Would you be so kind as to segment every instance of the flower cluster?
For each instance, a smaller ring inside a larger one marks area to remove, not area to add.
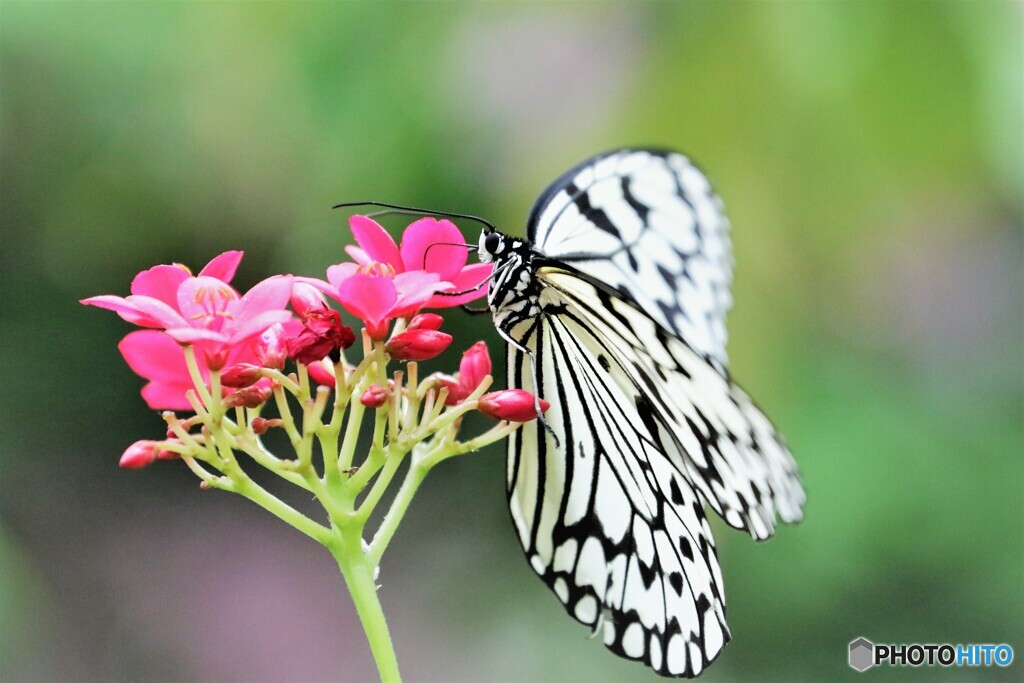
[[[358,609],[383,678],[397,680],[397,665],[373,583],[382,555],[425,475],[440,462],[499,441],[547,408],[546,402],[519,388],[490,392],[491,364],[486,345],[477,341],[464,353],[457,373],[420,376],[419,363],[436,358],[454,342],[441,315],[423,309],[447,309],[481,297],[492,270],[489,264],[468,265],[463,235],[450,221],[425,218],[408,225],[399,246],[370,218],[356,215],[349,221],[357,245],[346,249],[352,261],[329,266],[325,279],[287,275],[270,276],[241,295],[231,284],[243,254],[233,250],[216,257],[196,275],[179,263],[155,266],[135,276],[129,296],[95,296],[81,303],[111,310],[142,329],[126,335],[118,347],[131,368],[148,381],[141,392],[149,407],[163,410],[167,438],[136,441],[121,456],[120,466],[137,470],[158,460],[181,459],[207,488],[234,492],[252,501],[329,549],[336,559]],[[263,487],[247,472],[254,466],[264,468],[320,501],[329,524],[307,517]],[[369,519],[406,458],[405,478],[371,540],[364,532]],[[465,415],[473,411],[500,422],[471,439],[459,435]],[[269,451],[260,438],[273,428],[285,433],[295,455],[283,456]],[[365,416],[371,433],[369,451],[360,459],[355,455]],[[394,361],[404,363],[397,371],[388,367]]]
[[[326,280],[277,274],[260,282],[243,295],[230,285],[244,253],[230,250],[214,258],[196,276],[181,263],[155,266],[135,276],[128,297],[106,295],[87,298],[81,303],[115,311],[126,321],[147,329],[129,333],[118,346],[130,368],[148,381],[141,394],[153,409],[195,410],[197,378],[206,390],[212,389],[211,372],[220,371],[219,390],[227,405],[254,407],[271,397],[274,371],[283,371],[287,357],[302,365],[318,385],[333,387],[338,379],[332,365],[344,361],[342,353],[356,342],[356,333],[328,303],[331,299],[361,322],[370,342],[383,342],[387,357],[401,361],[424,361],[436,357],[452,343],[452,336],[440,330],[444,318],[435,313],[421,313],[422,308],[451,308],[483,296],[492,265],[482,263],[467,265],[468,248],[459,229],[450,220],[420,219],[406,227],[399,247],[375,220],[356,214],[349,223],[357,245],[344,249],[353,260],[327,267]],[[436,385],[447,390],[446,406],[459,405],[491,372],[485,344],[479,341],[465,355],[457,377],[438,374]],[[501,420],[526,421],[536,416],[532,397],[518,390],[488,394],[479,406],[486,415]],[[136,466],[145,458],[131,457],[126,460]]]

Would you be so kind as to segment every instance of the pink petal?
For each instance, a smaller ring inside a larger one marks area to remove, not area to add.
[[[404,316],[414,313],[424,306],[427,301],[440,289],[447,288],[451,283],[438,281],[438,274],[421,271],[411,271],[397,275],[394,280],[397,296],[392,312],[393,317]]]
[[[173,308],[177,307],[176,293],[180,284],[191,275],[184,268],[176,265],[158,265],[140,273],[133,279],[130,292],[134,295],[146,296],[160,300]]]
[[[350,245],[344,248],[345,252],[359,265],[366,265],[372,263],[373,261],[365,251],[359,247]]]
[[[156,410],[192,410],[192,406],[186,398],[186,392],[194,387],[190,381],[186,383],[170,383],[151,381],[142,388],[141,394],[149,407]]]
[[[405,271],[422,270],[437,273],[440,280],[451,281],[465,265],[468,252],[467,247],[445,244],[430,247],[437,243],[465,244],[465,240],[458,228],[449,220],[437,220],[433,218],[422,218],[409,225],[403,233],[401,248],[402,259]]]
[[[182,347],[165,333],[152,330],[134,331],[125,336],[118,345],[118,349],[131,369],[137,374],[149,380],[167,382],[186,382],[191,386],[189,375]]]
[[[284,310],[289,303],[292,290],[293,278],[289,274],[270,277],[258,283],[242,296],[237,307],[234,312],[234,324],[238,325],[249,319],[269,311],[278,311],[288,314],[282,319],[274,322],[283,322],[292,316]]]
[[[397,299],[397,294],[394,282],[388,278],[365,275],[353,275],[342,282],[338,289],[338,299],[347,311],[369,324],[379,323],[386,319]]]
[[[229,341],[229,337],[221,332],[200,328],[185,327],[181,328],[171,328],[167,330],[167,335],[180,344],[193,344],[205,342],[209,342],[215,345],[227,345]]]
[[[142,326],[158,328],[188,325],[178,313],[165,303],[150,297],[131,295],[124,298],[114,296],[104,295],[82,300],[81,303],[115,311],[126,321]]]
[[[292,319],[291,311],[279,310],[272,310],[260,314],[244,321],[235,321],[239,323],[231,328],[230,343],[236,345],[251,337],[262,333],[274,324],[283,324]]]
[[[356,273],[359,265],[352,263],[343,263],[331,266],[326,270],[328,280],[335,290],[340,286],[342,282]]]
[[[451,280],[452,286],[446,291],[453,292],[466,292],[456,296],[450,296],[438,294],[431,298],[426,305],[427,308],[444,308],[458,306],[485,296],[493,265],[489,263],[477,263],[464,268]]]
[[[393,240],[383,227],[368,217],[360,215],[352,215],[349,220],[350,228],[358,244],[373,261],[389,264],[399,272],[403,270],[401,253]]]
[[[200,271],[199,276],[205,276],[215,278],[227,283],[233,279],[237,268],[244,254],[242,251],[227,251],[214,258]]]
[[[110,295],[102,295],[80,300],[81,304],[114,311],[123,319],[130,323],[145,327],[163,328],[163,324],[148,314],[139,311],[137,307],[130,304],[122,297]]]

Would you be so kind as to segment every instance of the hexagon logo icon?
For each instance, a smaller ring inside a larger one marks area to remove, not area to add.
[[[858,637],[857,639],[849,643],[849,666],[859,672],[863,672],[874,665],[873,656],[874,644],[863,637]]]

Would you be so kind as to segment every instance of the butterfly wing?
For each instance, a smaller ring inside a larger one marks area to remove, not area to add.
[[[509,330],[511,338],[526,351],[509,346],[509,385],[538,391],[552,403],[545,415],[551,434],[534,421],[510,437],[507,482],[512,518],[530,564],[578,621],[602,630],[605,644],[622,657],[641,660],[663,675],[694,676],[713,661],[729,638],[721,574],[703,502],[707,501],[730,523],[763,540],[773,533],[777,515],[787,522],[801,519],[804,494],[792,457],[768,420],[739,387],[634,304],[586,276],[563,268],[544,267],[536,271],[544,313]],[[530,362],[536,363],[536,387]]]
[[[606,646],[618,655],[643,662],[663,675],[696,676],[715,658],[729,638],[720,568],[702,503],[685,477],[661,454],[657,435],[641,414],[642,393],[630,388],[616,357],[602,350],[605,343],[599,335],[560,314],[523,322],[508,332],[533,358],[513,346],[509,346],[509,385],[538,391],[552,402],[545,419],[558,439],[535,422],[528,423],[510,437],[507,479],[511,516],[530,565],[559,598],[570,615],[600,633]],[[536,362],[537,388],[531,362]]]
[[[528,235],[536,250],[553,260],[570,265],[632,300],[662,327],[675,333],[722,371],[727,367],[725,317],[732,303],[730,291],[732,261],[728,221],[706,177],[683,154],[649,149],[623,149],[599,155],[581,163],[550,185],[537,201],[528,221]]]

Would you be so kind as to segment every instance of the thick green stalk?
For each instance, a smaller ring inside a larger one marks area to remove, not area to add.
[[[378,597],[374,574],[375,566],[362,551],[361,525],[350,525],[355,528],[342,530],[339,537],[328,545],[337,562],[355,605],[379,672],[382,683],[401,683],[397,660],[381,604]]]

